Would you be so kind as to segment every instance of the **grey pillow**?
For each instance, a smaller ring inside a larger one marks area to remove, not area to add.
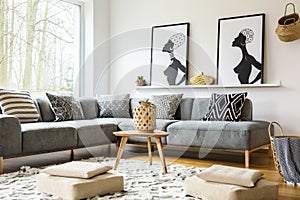
[[[122,94],[118,95],[101,95],[101,96],[97,98],[98,105],[100,110],[100,114],[99,117],[108,118],[112,117],[117,118],[130,118],[129,109],[130,94]]]
[[[38,98],[37,101],[38,104],[40,109],[42,120],[42,121],[47,122],[51,122],[55,120],[55,115],[52,108],[51,107],[49,100],[45,98]]]
[[[155,105],[156,105],[156,118],[159,119],[174,119],[174,116],[182,98],[183,94],[172,94],[170,95],[152,95],[149,101]]]
[[[75,100],[73,96],[59,95],[55,95],[47,93],[46,94],[51,104],[51,106],[55,115],[55,121],[62,121],[73,120],[84,119],[83,111],[79,102]]]

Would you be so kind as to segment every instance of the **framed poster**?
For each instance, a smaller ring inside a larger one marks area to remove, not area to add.
[[[160,86],[183,85],[187,84],[188,68],[188,52],[189,30],[189,23],[181,23],[179,24],[172,24],[168,25],[156,26],[152,27],[151,54],[150,79],[150,85]]]
[[[217,78],[220,85],[229,85],[252,84],[259,84],[263,83],[264,46],[264,24],[265,14],[257,14],[251,15],[219,19],[218,24],[218,43],[217,60],[218,74]]]

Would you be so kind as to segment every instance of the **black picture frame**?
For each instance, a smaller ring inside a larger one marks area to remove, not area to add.
[[[190,23],[177,23],[179,24],[174,24],[155,26],[152,27],[151,48],[150,81],[150,86],[161,86],[186,85],[188,78],[188,63],[189,37],[189,33]]]
[[[254,84],[262,84],[264,75],[264,40],[265,18],[265,14],[263,13],[250,15],[240,16],[218,19],[218,38],[217,61],[217,83],[220,85],[231,85]]]

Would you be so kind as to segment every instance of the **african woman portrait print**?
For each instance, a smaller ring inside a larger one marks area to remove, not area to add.
[[[185,85],[187,82],[188,66],[187,68],[188,50],[188,43],[189,23],[181,23],[179,24],[174,24],[168,25],[156,26],[152,28],[152,35],[151,58],[151,68],[150,73],[151,85],[167,87],[168,86],[172,86]]]
[[[217,60],[218,84],[225,85],[259,84],[263,83],[263,66],[264,44],[264,14],[257,14],[255,15],[243,16],[219,19],[218,51]]]
[[[170,63],[168,67],[164,70],[164,74],[166,77],[169,85],[179,85],[183,82],[185,81],[186,77],[185,70],[186,72],[186,67],[183,65],[181,63],[175,56],[174,54],[174,50],[181,46],[185,41],[185,35],[182,33],[177,33],[173,35],[172,35],[168,41],[164,46],[162,49],[163,52],[169,53],[170,59]],[[176,81],[179,72],[180,70],[183,74],[179,81],[177,83]]]
[[[241,84],[253,84],[257,82],[257,81],[261,79],[262,75],[261,71],[262,67],[261,63],[258,62],[255,58],[255,57],[248,53],[247,48],[247,44],[252,42],[253,38],[254,38],[254,34],[252,30],[247,28],[243,30],[242,30],[232,43],[232,46],[240,48],[242,55],[242,57],[239,63],[233,70],[238,76],[238,78]],[[256,76],[253,80],[249,80],[252,71],[252,67],[254,67],[259,70],[259,71]]]

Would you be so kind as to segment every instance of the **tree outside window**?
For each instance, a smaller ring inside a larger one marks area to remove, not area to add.
[[[22,89],[35,92],[52,91],[63,93],[72,93],[74,89],[74,85],[78,75],[80,59],[80,6],[76,4],[70,3],[60,0],[0,0],[0,88],[15,89]]]

